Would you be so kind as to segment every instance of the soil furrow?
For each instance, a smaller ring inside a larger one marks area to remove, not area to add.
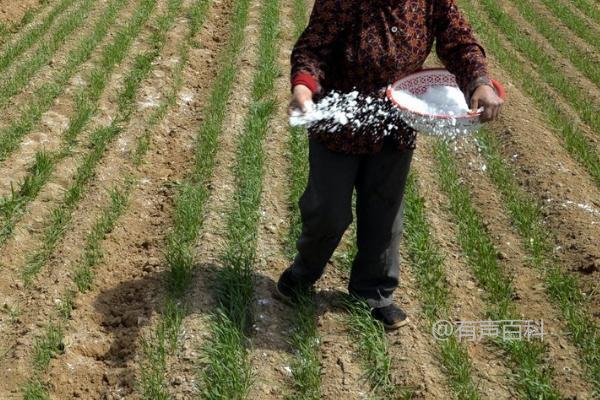
[[[272,297],[273,290],[280,273],[288,266],[289,261],[282,245],[289,229],[287,204],[288,194],[288,160],[286,156],[288,128],[287,123],[287,104],[289,97],[289,58],[294,40],[291,4],[283,1],[281,15],[280,44],[278,63],[282,75],[275,81],[275,86],[278,108],[270,125],[264,144],[266,157],[265,164],[266,177],[261,200],[261,218],[257,235],[257,258],[255,286],[256,301],[253,307],[253,313],[256,317],[250,357],[255,373],[255,383],[249,395],[250,399],[282,399],[290,392],[291,370],[289,306],[283,304]]]
[[[457,229],[447,209],[448,200],[441,190],[434,172],[428,143],[431,139],[420,137],[413,165],[419,179],[419,190],[422,197],[426,199],[425,207],[433,236],[443,252],[445,269],[445,276],[449,291],[450,303],[450,316],[453,321],[477,321],[485,319],[485,307],[482,290],[477,287],[476,281],[461,255],[462,251],[456,240],[457,234]],[[468,351],[473,367],[471,372],[483,398],[510,399],[515,396],[510,379],[510,371],[503,361],[503,357],[497,349],[487,343],[479,341],[466,343]]]

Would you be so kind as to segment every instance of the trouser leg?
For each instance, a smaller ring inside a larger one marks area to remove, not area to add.
[[[412,151],[399,152],[387,145],[382,152],[366,158],[360,168],[357,178],[357,242],[358,252],[353,264],[349,285],[349,292],[367,300],[371,307],[383,307],[392,303],[392,295],[399,282],[399,246],[402,234],[403,204],[403,196],[412,157]]]
[[[299,202],[303,229],[297,244],[298,253],[291,267],[292,275],[298,279],[308,283],[314,283],[322,274],[327,263],[352,219],[352,195],[360,158],[357,156],[333,152],[314,140],[309,140],[309,174],[308,185]]]

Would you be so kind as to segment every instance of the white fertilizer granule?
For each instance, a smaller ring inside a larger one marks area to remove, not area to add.
[[[468,113],[469,109],[462,93],[458,88],[445,86],[430,87],[422,96],[417,97],[407,92],[401,91],[394,91],[392,95],[395,101],[412,111],[401,110],[393,105],[386,97],[374,97],[361,95],[356,91],[346,93],[332,92],[316,103],[311,102],[305,105],[307,111],[303,113],[298,110],[291,114],[289,122],[291,126],[313,126],[318,125],[320,129],[333,133],[338,132],[343,128],[368,133],[372,129],[387,135],[398,128],[402,121],[423,133],[440,137],[450,140],[472,132],[459,124],[455,119]],[[444,115],[448,118],[437,118],[436,115]]]

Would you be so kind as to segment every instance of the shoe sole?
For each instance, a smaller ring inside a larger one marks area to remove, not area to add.
[[[408,324],[409,323],[409,319],[407,318],[403,320],[391,325],[383,323],[384,328],[387,330],[395,330],[400,328]]]

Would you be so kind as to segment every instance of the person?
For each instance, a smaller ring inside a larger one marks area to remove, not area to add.
[[[357,253],[352,266],[348,288],[350,294],[365,300],[371,308],[372,315],[388,329],[398,328],[408,321],[406,313],[393,302],[392,295],[399,283],[399,246],[402,233],[403,197],[416,140],[416,131],[399,121],[386,136],[381,128],[359,133],[349,128],[332,133],[317,126],[309,127],[309,175],[307,187],[299,202],[303,229],[297,243],[297,254],[292,264],[281,275],[276,285],[276,293],[280,298],[294,302],[298,293],[308,290],[322,275],[326,265],[352,219],[352,194],[356,188]],[[355,90],[362,94],[382,96],[383,90],[387,85],[409,74],[421,69],[435,42],[436,53],[446,68],[453,74],[473,112],[483,106],[481,121],[495,120],[504,102],[496,93],[489,77],[484,50],[474,37],[472,29],[459,10],[454,0],[315,0],[308,25],[294,46],[291,56],[292,98],[289,111],[306,111],[310,102],[316,101],[331,91],[348,92]]]

